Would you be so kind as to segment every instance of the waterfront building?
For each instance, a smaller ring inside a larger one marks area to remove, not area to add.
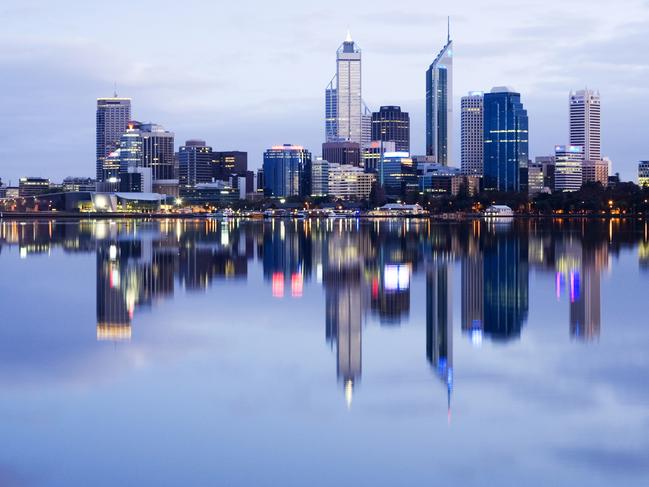
[[[522,104],[520,94],[507,87],[497,87],[484,95],[484,186],[487,190],[510,191],[526,191],[527,180],[528,148],[528,118],[527,113]]]
[[[461,102],[461,170],[463,174],[481,177],[483,175],[484,155],[484,134],[483,130],[484,116],[483,92],[470,92],[468,96],[462,97]]]
[[[543,169],[543,164],[535,162],[534,163],[530,162],[528,166],[528,193],[531,197],[535,196],[539,194],[544,190],[545,186],[545,181]]]
[[[606,187],[608,183],[609,167],[609,161],[605,160],[594,160],[596,161],[585,160],[582,164],[582,180],[583,184],[590,183],[599,183],[603,186]]]
[[[95,191],[96,187],[96,180],[91,178],[83,177],[66,177],[62,183],[62,191],[67,192],[91,191]]]
[[[248,156],[247,152],[241,151],[216,151],[213,153],[212,178],[227,181],[232,174],[243,174],[247,172],[248,168]]]
[[[322,144],[322,158],[331,163],[346,165],[360,166],[361,158],[360,144],[355,142],[343,141],[337,141],[335,142],[326,142]]]
[[[557,145],[555,148],[555,191],[578,191],[582,185],[582,166],[584,154],[583,147],[579,146],[563,145]]]
[[[116,95],[111,98],[97,98],[96,121],[96,178],[98,182],[102,182],[111,177],[115,177],[114,173],[106,174],[111,170],[104,166],[105,160],[108,156],[119,148],[122,134],[126,131],[128,123],[131,119],[131,98],[120,98]]]
[[[457,196],[460,192],[462,185],[465,185],[468,195],[473,195],[477,193],[479,179],[475,176],[467,176],[462,174],[460,169],[436,163],[419,163],[416,165],[419,188],[419,192],[423,193],[442,194]]]
[[[323,197],[327,195],[329,190],[329,162],[321,158],[316,158],[312,161],[311,168],[311,196],[318,197]]]
[[[212,181],[212,172],[214,160],[214,154],[211,147],[207,146],[205,141],[193,139],[186,141],[185,145],[180,147],[176,156],[178,161],[178,182],[179,186],[184,188],[194,186],[201,183],[208,183]]]
[[[378,181],[385,191],[386,196],[394,198],[400,198],[410,191],[418,191],[417,168],[413,160],[407,152],[386,152],[379,161],[378,174]]]
[[[174,134],[164,129],[161,125],[150,123],[140,124],[140,132],[142,143],[142,167],[151,168],[152,172],[152,176],[154,180],[162,179],[163,180],[175,178],[174,163],[175,156],[174,149]]]
[[[453,72],[453,43],[450,37],[450,28],[446,44],[429,67],[426,73],[426,154],[436,158],[436,162],[447,165],[452,161],[453,92],[452,88]]]
[[[543,175],[544,180],[543,183],[544,187],[550,190],[554,190],[555,182],[554,184],[555,168],[555,156],[553,155],[551,156],[539,156],[535,157],[535,163],[542,165]]]
[[[593,161],[598,161],[602,159],[601,154],[601,115],[600,96],[599,92],[587,89],[570,92],[570,126],[569,141],[571,146],[583,146],[584,160]]]
[[[365,172],[362,168],[350,165],[342,165],[333,163],[329,163],[328,168],[328,195],[335,198],[348,199],[365,199],[369,198],[372,186],[376,179],[375,174]]]
[[[640,161],[638,165],[638,182],[639,186],[644,187],[649,187],[649,159],[644,161]]]
[[[48,192],[50,189],[50,180],[45,178],[35,177],[21,177],[19,180],[19,197],[27,197],[39,195]]]
[[[396,143],[392,141],[388,142],[382,141],[372,141],[367,145],[363,147],[361,153],[361,165],[365,170],[367,172],[377,172],[380,159],[386,152],[396,152]]]
[[[264,153],[263,169],[264,179],[264,191],[266,196],[281,197],[297,196],[308,187],[310,187],[310,181],[307,185],[304,180],[310,180],[311,153],[301,146],[289,144],[285,144],[280,146],[273,146]],[[311,194],[311,190],[303,194]]]
[[[394,142],[396,151],[405,152],[410,152],[410,118],[408,112],[402,112],[400,106],[381,106],[379,111],[372,113],[371,120],[371,141]]]

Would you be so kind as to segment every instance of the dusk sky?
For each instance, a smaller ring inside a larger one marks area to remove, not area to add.
[[[462,0],[449,2],[376,0],[372,2],[239,1],[235,2],[122,0],[92,2],[77,0],[3,0],[0,6],[0,177],[15,184],[20,176],[45,176],[57,181],[68,175],[95,177],[95,99],[112,95],[116,83],[119,95],[133,98],[133,118],[158,123],[175,132],[177,147],[189,138],[203,138],[217,150],[247,150],[251,169],[260,166],[264,148],[280,143],[302,144],[318,156],[324,136],[324,89],[335,72],[335,52],[349,30],[363,52],[363,98],[374,111],[381,105],[400,105],[411,114],[413,153],[424,153],[424,121],[425,71],[446,40],[446,15],[451,15],[454,43],[455,165],[459,165],[459,98],[470,90],[487,90],[496,85],[509,85],[520,91],[530,117],[530,156],[551,154],[554,145],[568,142],[568,92],[587,86],[599,90],[602,98],[602,149],[625,179],[635,180],[637,161],[649,158],[649,1],[556,0],[496,1]]]

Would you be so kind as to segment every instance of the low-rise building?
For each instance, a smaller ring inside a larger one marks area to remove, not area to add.
[[[362,168],[351,165],[330,163],[328,166],[328,195],[332,197],[344,199],[365,199],[369,198],[372,186],[376,178],[376,174],[365,172]]]
[[[649,187],[649,159],[644,161],[640,161],[638,165],[638,182],[639,186],[644,187]]]
[[[50,188],[50,180],[45,178],[31,177],[22,177],[19,181],[19,197],[26,197],[39,195],[48,192]]]

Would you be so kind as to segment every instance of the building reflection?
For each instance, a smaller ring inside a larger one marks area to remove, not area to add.
[[[478,347],[485,341],[510,344],[522,337],[530,309],[530,271],[543,275],[560,300],[568,301],[568,333],[573,340],[588,343],[599,338],[602,326],[602,275],[623,249],[637,249],[640,269],[649,268],[649,230],[644,222],[601,220],[518,220],[507,222],[475,221],[454,225],[412,220],[276,220],[260,222],[233,220],[185,220],[147,221],[0,221],[0,259],[16,252],[21,259],[58,252],[96,255],[96,339],[102,341],[125,341],[137,339],[138,317],[179,293],[205,293],[218,281],[246,281],[251,273],[260,274],[270,297],[302,299],[310,287],[324,290],[325,318],[325,341],[335,353],[336,375],[349,405],[363,373],[363,331],[368,327],[398,327],[423,317],[423,309],[411,310],[412,296],[425,295],[425,345],[427,362],[447,391],[449,411],[454,378],[453,341],[453,271],[459,270],[460,333]],[[287,299],[281,305],[290,307],[294,301]]]

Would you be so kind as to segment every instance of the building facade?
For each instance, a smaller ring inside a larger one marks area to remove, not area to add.
[[[603,186],[606,187],[608,183],[609,167],[609,162],[605,160],[597,160],[593,161],[589,160],[585,160],[582,164],[582,184],[591,183],[599,183]]]
[[[640,161],[638,165],[638,182],[639,186],[644,187],[649,187],[649,160],[644,161]]]
[[[447,165],[452,161],[452,134],[453,92],[452,88],[453,74],[453,44],[449,34],[446,44],[429,67],[426,73],[426,155],[435,156],[437,162]]]
[[[50,180],[45,178],[33,177],[21,177],[19,180],[19,197],[28,197],[43,194],[49,191],[50,187]]]
[[[267,150],[264,154],[263,168],[264,192],[266,196],[281,197],[299,196],[305,188],[305,179],[310,179],[310,174],[306,175],[306,170],[310,173],[311,163],[311,153],[302,147],[290,144],[286,144],[279,146],[275,146]]]
[[[127,128],[129,120],[131,120],[131,98],[120,98],[116,96],[111,98],[97,98],[96,121],[96,179],[100,182],[104,181],[115,174],[107,174],[104,164],[107,157],[119,148],[121,137]]]
[[[372,172],[376,173],[378,170],[379,161],[384,154],[388,152],[396,152],[396,146],[395,142],[371,141],[368,145],[364,146],[361,151],[361,165],[365,170],[367,172]]]
[[[321,158],[315,158],[311,164],[311,196],[316,197],[323,197],[327,195],[329,190],[329,162]]]
[[[197,184],[204,183],[208,183],[212,181],[212,171],[214,158],[214,154],[211,147],[207,146],[205,141],[201,140],[187,140],[185,145],[180,147],[177,154],[178,168],[178,183],[181,188],[193,187]]]
[[[361,160],[361,155],[360,144],[355,142],[338,141],[340,142],[326,142],[322,144],[322,158],[331,163],[347,165],[360,166]]]
[[[393,198],[401,198],[409,191],[418,191],[417,168],[415,163],[407,152],[386,152],[380,160],[377,173],[379,183],[384,189],[386,196]]]
[[[410,152],[410,118],[408,112],[402,112],[400,106],[381,106],[378,112],[372,113],[371,124],[371,141],[394,142],[396,151],[405,152]]]
[[[584,160],[593,161],[598,161],[602,159],[601,152],[601,115],[600,96],[599,92],[587,89],[570,93],[570,128],[569,141],[571,146],[581,146],[584,150]]]
[[[557,145],[555,148],[555,191],[577,191],[581,188],[583,180],[582,171],[582,164],[584,160],[584,150],[582,146],[562,145]]]
[[[212,177],[215,179],[223,180],[227,181],[232,174],[243,174],[247,172],[248,166],[248,156],[247,152],[239,151],[216,151],[214,154],[212,170]]]
[[[151,168],[153,180],[164,180],[173,179],[177,176],[174,169],[175,167],[174,133],[165,130],[162,126],[157,124],[148,123],[140,125],[140,132],[142,140],[142,167]]]
[[[527,113],[522,104],[520,94],[506,87],[496,87],[489,93],[484,94],[484,188],[488,190],[507,191],[527,191],[528,135],[528,118]]]
[[[376,175],[371,173],[367,173],[361,168],[355,166],[330,163],[328,166],[328,195],[335,198],[348,199],[365,199],[369,198],[372,186],[376,179]]]
[[[462,97],[461,102],[461,170],[463,174],[482,177],[483,176],[484,154],[484,134],[483,130],[484,116],[483,92],[472,92],[467,96]]]

